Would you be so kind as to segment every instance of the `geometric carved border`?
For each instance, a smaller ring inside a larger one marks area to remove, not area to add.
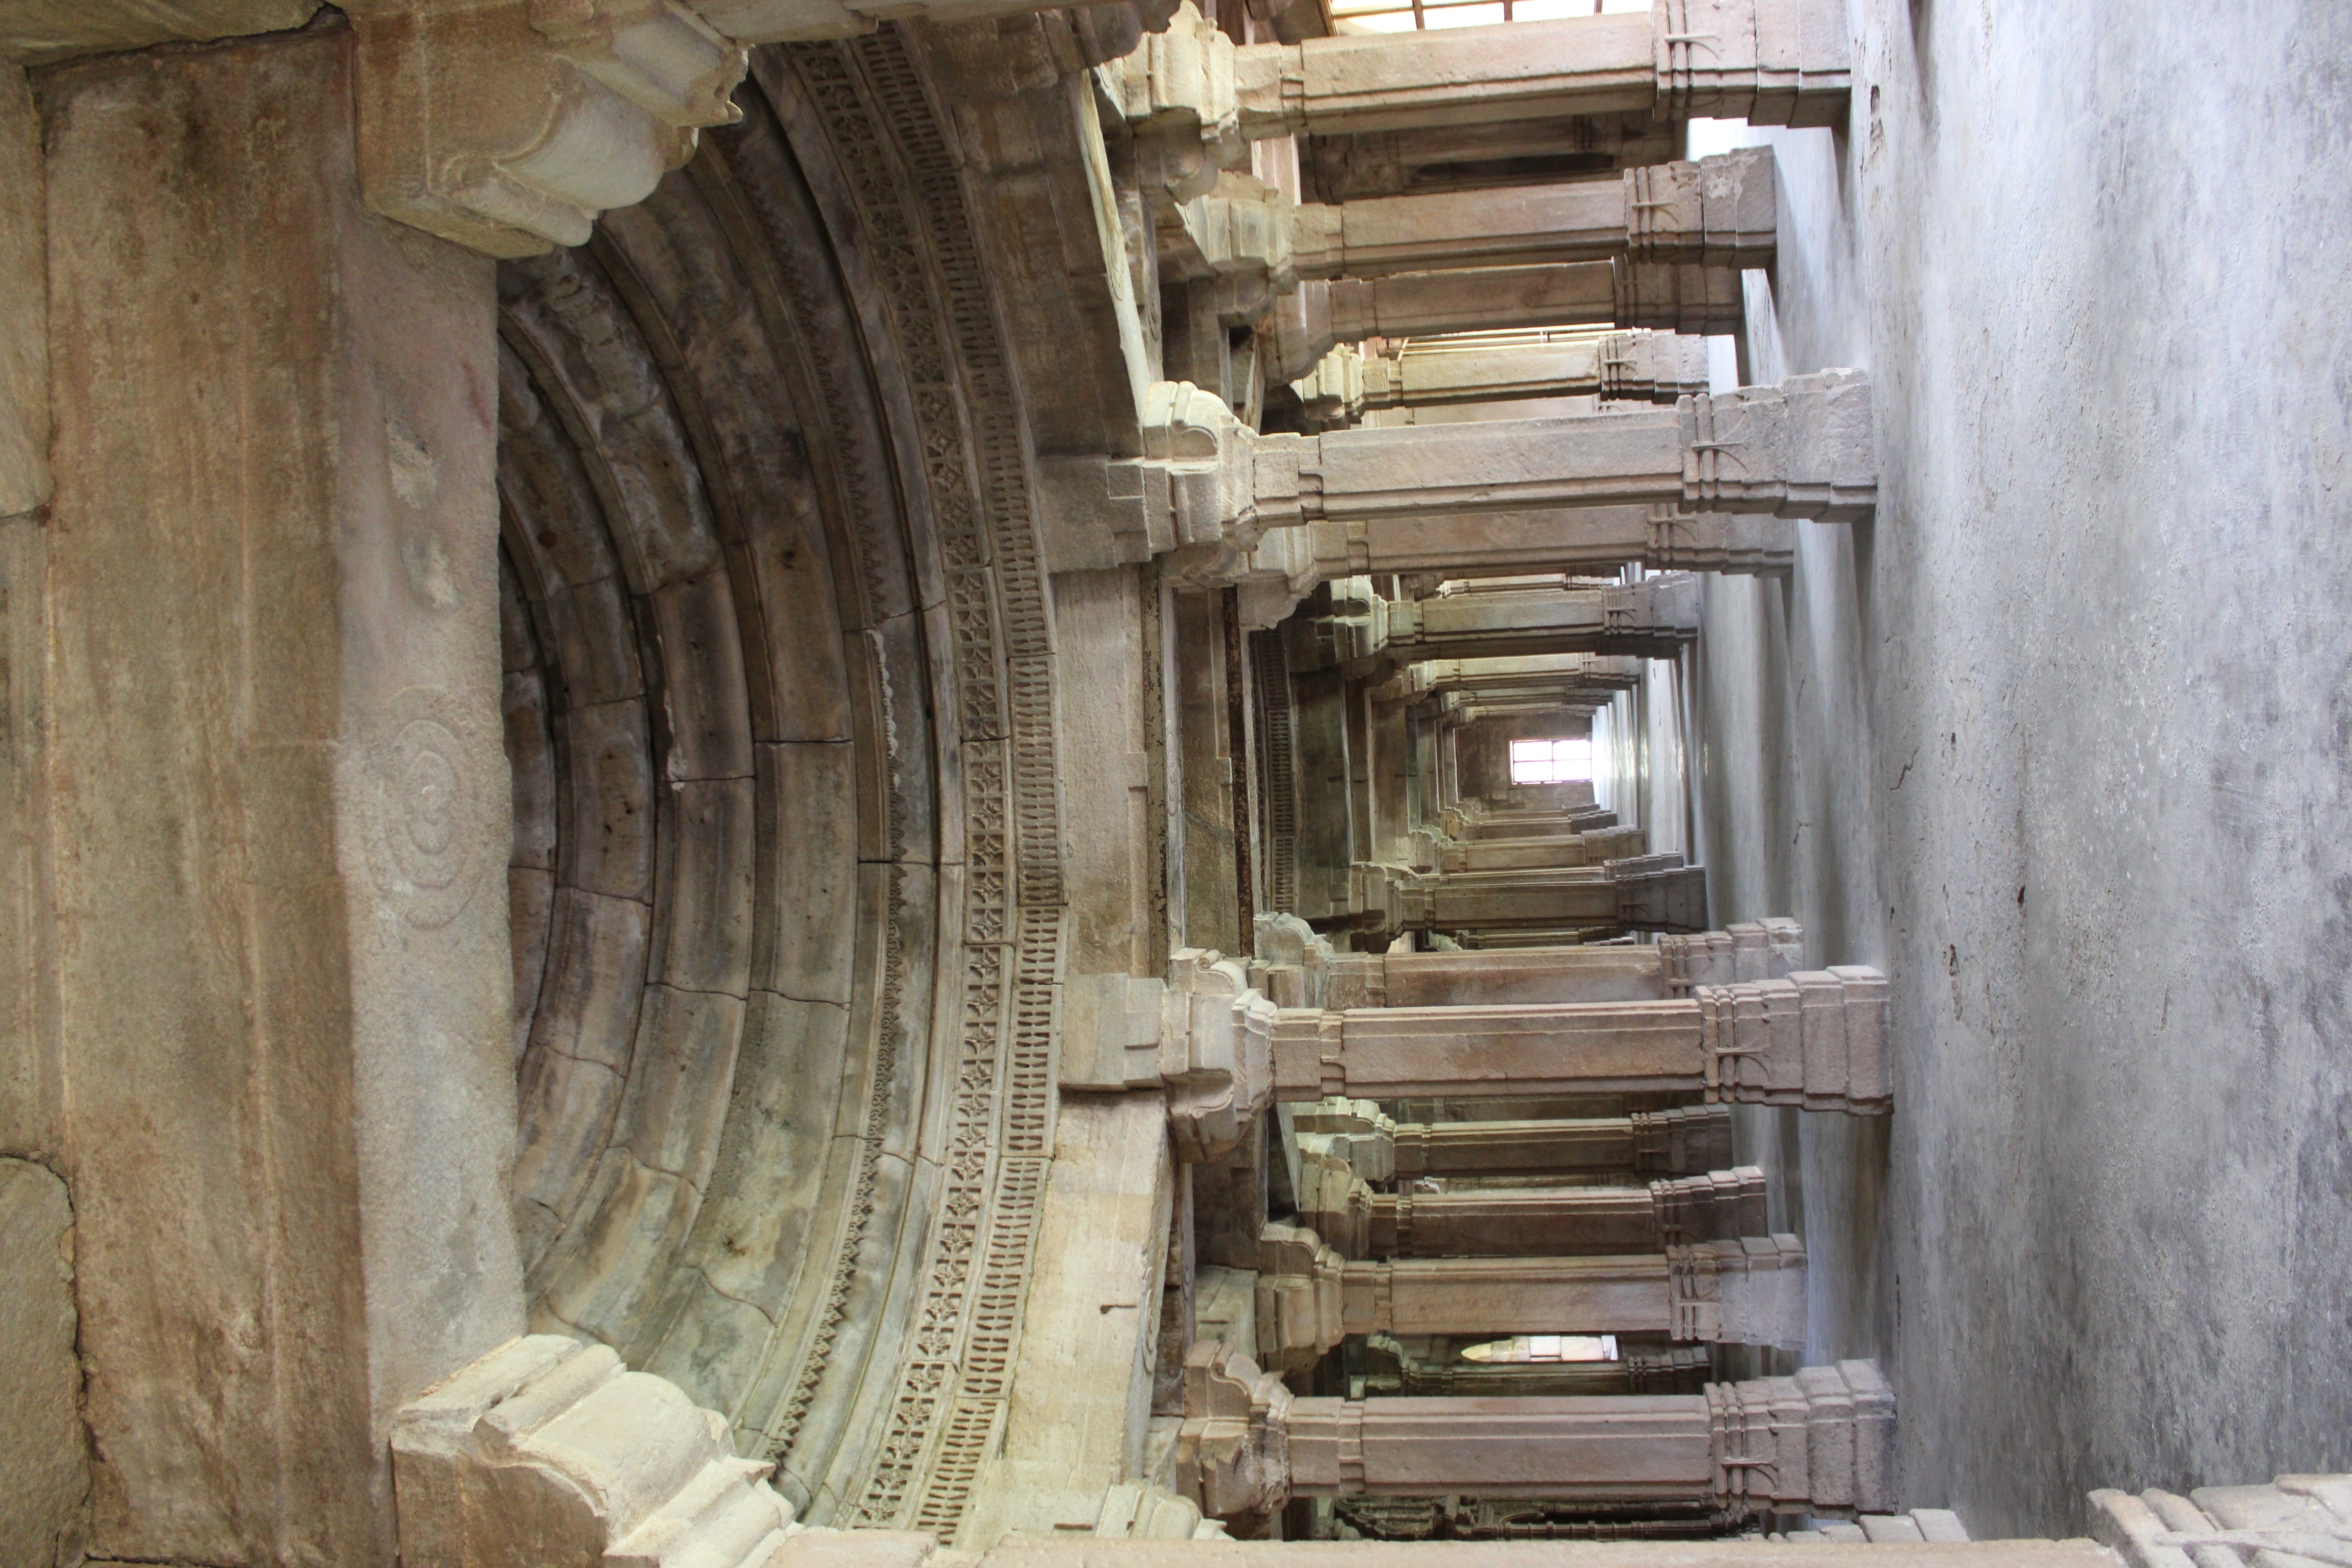
[[[1048,590],[1038,546],[1017,389],[985,278],[961,174],[904,35],[894,26],[848,44],[794,47],[786,58],[836,146],[914,402],[918,446],[945,573],[966,834],[962,1008],[942,1190],[922,1258],[922,1290],[878,1445],[836,1522],[918,1528],[950,1538],[968,1504],[972,1484],[1003,1429],[1050,1145],[1054,1105],[1051,1024],[1061,961],[1064,895]]]

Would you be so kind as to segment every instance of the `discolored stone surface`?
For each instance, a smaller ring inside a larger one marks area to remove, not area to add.
[[[1713,583],[1696,672],[1699,844],[1720,921],[1786,911],[1805,922],[1811,961],[1846,955],[1890,974],[1896,1116],[1889,1129],[1778,1112],[1757,1145],[1800,1184],[1816,1287],[1814,1355],[1880,1355],[1902,1401],[1905,1500],[1951,1503],[1979,1537],[2081,1529],[2085,1489],[2344,1468],[2352,1454],[2352,1384],[2342,1283],[2352,1268],[2352,1092],[2345,974],[2352,959],[2352,791],[2345,754],[2352,651],[2343,612],[2352,304],[2343,207],[2309,202],[2344,156],[2352,15],[2335,5],[2232,0],[2184,25],[2151,14],[2126,26],[2098,8],[1860,3],[1852,131],[1776,135],[1785,212],[1777,309],[1748,374],[1762,381],[1828,363],[1867,367],[1878,390],[1880,510],[1874,527],[1802,526],[1791,586]]]

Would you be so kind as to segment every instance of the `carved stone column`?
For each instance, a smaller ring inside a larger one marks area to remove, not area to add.
[[[1549,870],[1472,871],[1445,876],[1381,863],[1356,867],[1349,924],[1360,932],[1394,934],[1404,930],[1435,930],[1490,939],[1510,936],[1510,946],[1550,946],[1587,940],[1577,933],[1612,930],[1696,932],[1706,929],[1705,868],[1683,865],[1680,855],[1668,853],[1608,862],[1601,867]]]
[[[1646,110],[1667,119],[1698,115],[1747,120],[1755,124],[1834,125],[1844,119],[1849,93],[1843,15],[1827,0],[1664,0],[1650,17],[1631,14],[1576,17],[1440,33],[1314,39],[1299,45],[1255,45],[1235,51],[1234,79],[1241,132],[1247,137],[1375,132],[1429,125],[1490,123],[1517,119]]]
[[[1487,837],[1512,837],[1555,831],[1587,831],[1617,825],[1615,813],[1588,806],[1572,806],[1553,810],[1518,809],[1489,810],[1475,803],[1465,803],[1440,812],[1436,820],[1448,837],[1467,840]],[[1594,656],[1558,656],[1571,658]]]
[[[1289,253],[1298,277],[1326,279],[1598,259],[1626,254],[1638,260],[1703,263],[1741,268],[1772,266],[1777,230],[1774,165],[1769,149],[1751,148],[1703,159],[1626,171],[1622,180],[1499,187],[1429,195],[1406,195],[1335,205],[1303,204],[1289,211]]]
[[[1352,575],[1400,574],[1467,577],[1551,573],[1612,572],[1622,564],[1639,563],[1657,571],[1707,571],[1749,574],[1785,574],[1794,563],[1796,522],[1759,513],[1685,513],[1666,504],[1548,510],[1457,514],[1308,524],[1314,570],[1325,582]]]
[[[1875,969],[1848,966],[1750,983],[1701,986],[1690,999],[1606,1004],[1278,1011],[1271,1030],[1276,1098],[1291,1101],[1337,1096],[1389,1099],[1410,1095],[1532,1095],[1622,1091],[1705,1090],[1709,1098],[1873,1113],[1887,1110],[1889,1094],[1885,1052],[1886,982]]]
[[[1616,826],[1602,829],[1516,839],[1487,839],[1462,842],[1444,838],[1432,841],[1436,869],[1443,873],[1559,868],[1601,865],[1607,861],[1639,857],[1646,851],[1648,830],[1639,827]]]
[[[1370,1194],[1365,1255],[1397,1258],[1584,1256],[1656,1251],[1667,1247],[1763,1234],[1765,1223],[1765,1184],[1761,1169],[1746,1166],[1626,1187],[1477,1188],[1435,1193],[1400,1192]]]
[[[1288,1408],[1287,1447],[1294,1496],[1454,1494],[1471,1497],[1539,1497],[1567,1500],[1679,1502],[1735,1511],[1783,1509],[1825,1514],[1886,1511],[1895,1503],[1894,1397],[1874,1363],[1848,1362],[1805,1369],[1794,1377],[1708,1385],[1704,1394],[1602,1397],[1296,1399]]]
[[[1740,268],[1717,264],[1652,262],[1617,259],[1396,274],[1372,278],[1305,281],[1276,302],[1272,315],[1259,329],[1271,346],[1271,367],[1282,380],[1303,377],[1334,347],[1372,337],[1396,338],[1519,326],[1610,326],[1705,336],[1735,332],[1744,326],[1746,307]]]
[[[1269,1089],[1267,1044],[1274,1006],[1248,984],[1244,967],[1211,951],[1186,948],[1172,954],[1169,981],[1120,974],[1069,975],[1063,984],[1059,1081],[1063,1089],[1108,1093],[1158,1087],[1168,1091],[1171,1134],[1179,1158],[1192,1163],[1209,1160],[1235,1147],[1266,1105]]]
[[[1794,920],[1776,919],[1731,926],[1727,931],[1663,937],[1655,946],[1585,946],[1480,952],[1335,954],[1328,963],[1323,1005],[1335,1008],[1589,1003],[1663,999],[1700,985],[1780,978],[1802,966],[1802,931]]]
[[[1190,383],[1160,383],[1147,390],[1140,425],[1141,456],[1069,469],[1059,481],[1072,505],[1098,511],[1102,536],[1068,546],[1071,558],[1104,565],[1172,552],[1175,579],[1193,587],[1234,584],[1264,598],[1307,593],[1320,569],[1310,541],[1269,538],[1267,532],[1307,524],[1400,522],[1454,513],[1567,510],[1633,505],[1846,521],[1868,514],[1875,496],[1869,382],[1860,371],[1828,371],[1793,378],[1783,385],[1684,396],[1675,408],[1265,437],[1248,429],[1221,400]],[[1737,543],[1704,529],[1692,533],[1688,548],[1703,558],[1739,552]],[[1234,253],[1235,276],[1270,277],[1271,253]],[[1251,624],[1268,624],[1266,605],[1252,605]],[[1409,274],[1371,286],[1454,275]],[[1232,234],[1242,207],[1226,205]],[[1343,533],[1323,552],[1349,548]]]
[[[1438,1364],[1411,1357],[1402,1357],[1392,1392],[1409,1397],[1551,1397],[1701,1393],[1708,1378],[1713,1355],[1703,1346],[1633,1349],[1621,1342],[1616,1361],[1598,1363],[1484,1363],[1457,1358]]]
[[[1732,1146],[1728,1107],[1722,1105],[1696,1105],[1614,1118],[1396,1123],[1389,1145],[1396,1176],[1522,1176],[1586,1171],[1629,1171],[1685,1173],[1727,1164]]]
[[[1456,1258],[1347,1262],[1309,1230],[1270,1225],[1261,1247],[1256,1330],[1259,1352],[1269,1363],[1301,1371],[1348,1333],[1503,1335],[1530,1332],[1660,1334],[1685,1341],[1802,1346],[1804,1339],[1804,1253],[1794,1236],[1751,1237],[1670,1247],[1663,1252],[1586,1257]]]
[[[1336,348],[1294,385],[1310,417],[1325,427],[1351,422],[1360,415],[1399,409],[1488,405],[1521,399],[1595,396],[1606,401],[1666,404],[1709,390],[1706,339],[1668,332],[1630,331],[1575,334],[1537,346],[1365,355],[1349,346]]]
[[[1381,676],[1400,664],[1424,659],[1480,658],[1558,651],[1642,658],[1671,658],[1697,635],[1700,592],[1696,576],[1670,574],[1627,586],[1601,589],[1465,594],[1418,600],[1382,600],[1359,579],[1334,592],[1334,613],[1318,623],[1329,636],[1332,653],[1343,669],[1363,678]]]

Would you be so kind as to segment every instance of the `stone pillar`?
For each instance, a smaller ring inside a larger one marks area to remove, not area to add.
[[[1358,851],[1350,790],[1353,769],[1347,710],[1352,695],[1349,685],[1338,671],[1304,669],[1293,666],[1293,749],[1297,779],[1297,899],[1293,911],[1311,921],[1343,913],[1349,907],[1353,866]]]
[[[1337,349],[1317,367],[1315,385],[1299,383],[1301,399],[1313,404],[1318,395],[1330,401],[1319,413],[1328,419],[1392,409],[1502,403],[1517,399],[1591,396],[1609,401],[1672,404],[1680,396],[1708,391],[1706,340],[1668,332],[1626,331],[1574,333],[1537,346],[1463,349],[1364,355],[1350,348]]]
[[[1599,115],[1570,115],[1311,138],[1300,144],[1302,173],[1313,171],[1306,184],[1332,202],[1490,186],[1533,170],[1557,170],[1561,177],[1601,175],[1673,161],[1684,153],[1681,124],[1638,111]]]
[[[1309,1230],[1270,1225],[1261,1244],[1256,1329],[1258,1350],[1270,1365],[1302,1371],[1348,1334],[1506,1335],[1530,1332],[1655,1334],[1683,1341],[1802,1347],[1805,1329],[1803,1248],[1794,1236],[1757,1237],[1671,1247],[1663,1252],[1587,1257],[1465,1258],[1347,1261]]]
[[[1775,258],[1776,209],[1773,156],[1768,148],[1749,148],[1699,160],[1626,171],[1620,180],[1497,187],[1438,195],[1398,196],[1336,205],[1303,204],[1289,210],[1289,257],[1297,277],[1327,279],[1599,259],[1627,254],[1637,260],[1699,263],[1739,268],[1772,267]]]
[[[1726,931],[1661,938],[1656,945],[1531,948],[1503,951],[1334,955],[1328,966],[1324,1005],[1335,1008],[1591,1003],[1654,1000],[1685,993],[1696,984],[1779,979],[1802,966],[1802,931],[1796,921],[1785,918],[1734,925]]]
[[[1472,804],[1439,816],[1438,821],[1448,836],[1467,841],[1489,837],[1516,837],[1553,831],[1590,831],[1596,828],[1617,826],[1616,814],[1595,807],[1570,807],[1555,810],[1516,809],[1489,811]]]
[[[1710,1099],[1877,1113],[1887,1110],[1890,1093],[1885,1058],[1886,981],[1874,968],[1849,966],[1751,983],[1701,986],[1690,999],[1607,1004],[1277,1011],[1271,1028],[1275,1097],[1285,1101],[1343,1096],[1384,1100],[1411,1095],[1534,1095],[1625,1091],[1706,1091]]]
[[[1503,694],[1517,691],[1550,692],[1571,689],[1634,689],[1644,677],[1640,660],[1581,654],[1548,654],[1500,658],[1474,658],[1419,661],[1404,669],[1396,679],[1400,694],[1415,697],[1459,692]],[[1532,821],[1540,814],[1520,812],[1492,814]]]
[[[1885,1511],[1895,1504],[1894,1396],[1872,1363],[1846,1362],[1805,1369],[1794,1377],[1708,1385],[1703,1394],[1602,1397],[1295,1399],[1286,1411],[1291,1493],[1297,1496],[1458,1495],[1467,1497],[1538,1497],[1565,1501],[1679,1503],[1735,1512],[1783,1510],[1823,1514]]]
[[[499,635],[495,280],[488,258],[377,216],[361,200],[352,31],[330,25],[202,49],[107,56],[44,71],[55,482],[47,545],[49,839],[56,846],[56,1012],[73,1120],[59,1157],[73,1196],[85,1419],[98,1471],[89,1554],[142,1561],[384,1563],[394,1550],[387,1429],[399,1403],[523,1328],[522,1286],[509,1204],[516,1121],[504,866],[510,827]]]
[[[1609,862],[1599,868],[1462,873],[1440,877],[1385,864],[1356,867],[1352,925],[1364,931],[1433,930],[1492,937],[1509,933],[1519,946],[1556,945],[1579,940],[1574,933],[1603,930],[1695,932],[1706,929],[1705,868],[1682,865],[1680,855],[1669,853]]]
[[[1760,1168],[1745,1166],[1625,1187],[1478,1188],[1434,1193],[1406,1191],[1370,1194],[1365,1251],[1372,1258],[1591,1256],[1658,1251],[1667,1247],[1763,1234],[1766,1189]]]
[[[1669,504],[1514,512],[1473,512],[1307,525],[1315,573],[1324,581],[1365,574],[1422,574],[1459,578],[1534,574],[1611,572],[1626,563],[1640,563],[1654,570],[1784,574],[1793,564],[1797,523],[1760,513],[1684,513]]]
[[[1381,676],[1406,662],[1566,651],[1637,658],[1673,658],[1697,635],[1700,593],[1696,576],[1678,573],[1615,588],[1465,594],[1418,600],[1388,600],[1377,596],[1360,578],[1334,590],[1334,613],[1316,624],[1329,636],[1333,654],[1343,668],[1360,677]]]
[[[1844,521],[1867,515],[1874,494],[1868,378],[1862,372],[1820,372],[1771,386],[1684,397],[1674,410],[1623,406],[1591,415],[1250,438],[1255,478],[1246,510],[1264,525],[1425,517],[1439,513],[1558,510],[1633,504],[1676,504],[1695,512],[1727,510]]]
[[[1596,1363],[1485,1363],[1456,1358],[1438,1364],[1402,1356],[1393,1380],[1395,1394],[1424,1397],[1546,1397],[1701,1393],[1709,1376],[1713,1356],[1706,1346],[1634,1349],[1621,1342],[1616,1361]]]
[[[1377,337],[1396,339],[1507,327],[1618,327],[1706,336],[1739,331],[1746,322],[1744,288],[1739,268],[1723,265],[1615,259],[1398,274],[1365,279],[1305,281],[1275,301],[1271,317],[1258,329],[1272,349],[1270,367],[1280,379],[1297,380],[1339,345]]]
[[[1397,1123],[1388,1143],[1394,1173],[1401,1179],[1423,1175],[1493,1177],[1544,1175],[1580,1172],[1625,1171],[1687,1173],[1727,1164],[1732,1146],[1728,1107],[1710,1103],[1612,1118]]]
[[[1493,838],[1463,842],[1436,838],[1433,843],[1434,865],[1441,873],[1562,868],[1601,865],[1607,861],[1639,857],[1646,852],[1647,830],[1640,827],[1613,826],[1608,828],[1519,838]]]
[[[1843,15],[1826,0],[1662,0],[1649,18],[1634,14],[1585,16],[1441,33],[1344,37],[1250,46],[1234,51],[1234,79],[1240,132],[1245,137],[1365,132],[1437,125],[1481,124],[1544,116],[1648,110],[1662,118],[1719,117],[1766,124],[1820,126],[1843,122],[1849,89]]]

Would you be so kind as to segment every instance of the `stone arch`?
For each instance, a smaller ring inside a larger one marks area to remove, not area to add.
[[[1050,1026],[1062,905],[1046,603],[1013,375],[939,116],[915,52],[895,29],[848,44],[763,50],[739,97],[746,113],[639,206],[606,216],[589,247],[502,267],[500,464],[520,1123],[515,1196],[535,1327],[589,1335],[730,1415],[740,1450],[779,1459],[778,1482],[809,1520],[950,1529],[1001,1422],[1051,1117]]]

